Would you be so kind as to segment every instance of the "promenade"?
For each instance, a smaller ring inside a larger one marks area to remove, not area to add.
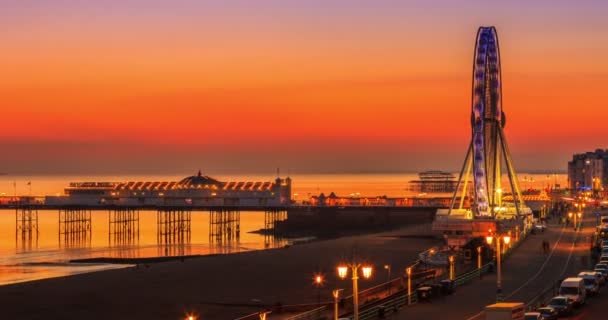
[[[583,229],[576,233],[571,226],[566,228],[553,221],[545,232],[531,235],[503,262],[502,279],[504,301],[529,302],[549,288],[553,287],[557,280],[577,274],[581,270],[589,267],[589,246],[588,237],[593,233],[595,217],[586,217],[583,223]],[[496,272],[489,274],[485,274],[481,280],[476,280],[466,285],[457,288],[455,293],[449,296],[437,298],[427,303],[420,303],[408,308],[403,309],[393,316],[394,319],[438,319],[442,318],[457,319],[484,319],[481,312],[485,306],[494,303],[496,299]],[[550,243],[552,250],[550,254],[542,254],[542,244],[544,240]],[[544,297],[549,298],[553,293],[550,288]]]

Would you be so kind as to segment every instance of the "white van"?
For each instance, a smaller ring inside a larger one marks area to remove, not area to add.
[[[590,272],[584,271],[586,272],[580,272],[577,277],[583,278],[585,284],[586,294],[590,296],[592,295],[596,295],[599,291],[599,280],[598,280],[596,272]]]
[[[586,293],[584,279],[579,277],[573,277],[564,279],[560,286],[559,295],[564,296],[574,301],[574,305],[579,306],[586,303]]]

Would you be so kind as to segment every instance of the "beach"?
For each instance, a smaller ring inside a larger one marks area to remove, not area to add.
[[[402,273],[405,267],[418,259],[418,253],[427,248],[438,244],[438,240],[426,237],[417,237],[412,235],[428,233],[429,224],[419,226],[410,226],[392,231],[313,242],[284,248],[223,255],[195,257],[187,259],[155,263],[142,263],[134,267],[0,286],[0,298],[3,310],[3,318],[47,319],[183,319],[187,313],[197,314],[200,319],[232,319],[261,310],[263,305],[313,303],[317,301],[318,292],[312,281],[314,273],[321,273],[326,281],[320,290],[321,301],[330,301],[332,289],[344,288],[346,295],[350,294],[350,280],[339,280],[335,271],[338,264],[351,258],[354,253],[359,261],[374,265],[374,274],[370,280],[360,280],[360,288],[364,289],[385,282],[388,276],[383,268],[385,264],[391,265],[393,278]]]

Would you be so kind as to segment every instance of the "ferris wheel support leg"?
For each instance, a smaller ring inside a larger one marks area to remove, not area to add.
[[[504,135],[502,128],[499,128],[499,136],[507,168],[510,183],[513,195],[513,201],[515,205],[518,217],[521,214],[520,210],[523,205],[523,200],[517,179],[517,177],[512,165],[511,157]]]
[[[448,211],[448,215],[450,215],[452,210],[454,207],[459,188],[462,180],[465,169],[466,168],[468,167],[467,171],[471,168],[468,164],[471,162],[472,158],[473,141],[469,145],[469,147],[465,157],[465,160],[461,169],[458,180]],[[466,184],[468,180],[468,171],[467,176],[464,184],[462,200],[461,201],[460,208],[462,208],[462,202],[464,199],[464,192],[466,192]]]

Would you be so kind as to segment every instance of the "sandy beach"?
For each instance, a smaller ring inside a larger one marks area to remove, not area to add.
[[[375,274],[371,280],[362,280],[360,286],[365,289],[385,281],[387,277],[383,264],[392,265],[393,276],[397,276],[405,266],[415,261],[420,251],[436,244],[436,240],[421,238],[404,238],[400,236],[421,232],[420,227],[412,226],[394,231],[315,242],[281,249],[187,259],[183,261],[152,263],[131,268],[98,272],[67,277],[42,280],[0,287],[0,296],[3,318],[42,319],[182,319],[187,312],[199,314],[199,319],[233,319],[239,316],[258,311],[257,303],[272,305],[276,303],[289,304],[316,302],[318,293],[312,282],[313,273],[318,272],[325,274],[326,282],[321,292],[322,300],[330,300],[331,290],[337,288],[350,288],[350,282],[339,280],[335,273],[335,265],[351,255],[354,247],[361,261],[367,261],[375,266]]]

